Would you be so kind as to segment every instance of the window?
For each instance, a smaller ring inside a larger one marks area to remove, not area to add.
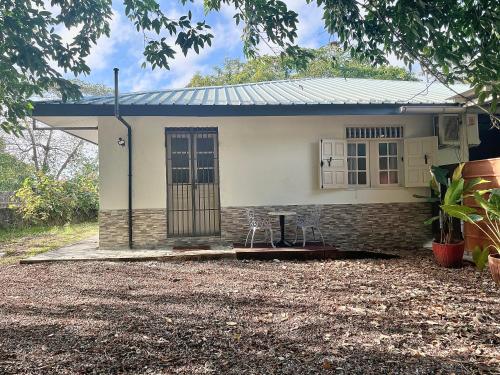
[[[171,138],[171,163],[172,179],[172,183],[179,184],[185,184],[189,183],[190,162],[189,161],[189,142],[188,138]]]
[[[379,177],[379,185],[397,185],[399,180],[398,163],[398,142],[379,142],[378,145]]]
[[[363,142],[357,141],[347,141],[347,150],[348,184],[354,186],[398,186],[400,183],[400,171],[401,165],[400,163],[401,141],[395,140],[387,141],[378,139]]]
[[[215,179],[216,147],[215,139],[212,137],[196,137],[193,145],[189,136],[180,136],[178,137],[172,137],[170,141],[170,154],[171,178],[173,184],[191,184],[192,182],[201,183],[214,183]],[[191,162],[191,154],[193,151],[195,159]],[[196,178],[193,182],[190,174],[193,174]]]
[[[214,177],[215,179],[214,170],[214,160],[215,162],[214,153],[215,150],[214,145],[214,138],[196,138],[196,156],[197,178],[197,183],[214,183]]]
[[[346,127],[346,139],[364,139],[387,138],[403,138],[403,126],[380,126],[376,127]]]
[[[346,139],[322,138],[319,142],[319,185],[321,189],[336,189],[373,187],[378,188],[393,188],[401,186],[410,187],[423,187],[428,186],[429,166],[433,164],[436,159],[438,148],[438,136],[427,136],[425,137],[408,137],[403,139],[394,137]]]
[[[367,185],[368,178],[367,173],[367,143],[348,143],[347,147],[348,155],[347,153],[348,175],[348,185]]]

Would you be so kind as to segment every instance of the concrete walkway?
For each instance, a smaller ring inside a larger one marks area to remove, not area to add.
[[[236,252],[232,249],[204,250],[183,250],[161,249],[156,250],[148,249],[132,249],[102,250],[98,249],[98,237],[95,236],[74,244],[33,256],[29,258],[20,260],[20,264],[30,264],[52,262],[75,261],[158,261],[223,259],[225,258],[236,259]]]

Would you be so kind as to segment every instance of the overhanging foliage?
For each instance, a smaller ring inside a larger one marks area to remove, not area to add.
[[[416,63],[442,83],[467,82],[474,86],[479,103],[488,102],[494,125],[499,125],[495,114],[500,84],[499,63],[500,21],[498,2],[494,0],[437,0],[433,1],[347,0],[303,0],[323,9],[323,21],[325,29],[356,57],[376,65],[387,64],[387,54],[393,54],[410,66]],[[81,1],[51,0],[50,7],[43,0],[21,1],[6,0],[0,3],[0,124],[5,131],[19,132],[19,120],[30,114],[32,107],[30,99],[33,95],[40,95],[50,87],[56,87],[64,100],[81,96],[78,86],[63,78],[59,70],[79,75],[91,72],[85,61],[98,38],[110,35],[109,23],[112,15],[111,0],[93,0]],[[289,59],[296,68],[304,68],[313,55],[296,44],[299,15],[280,0],[253,1],[233,0],[204,0],[206,12],[219,12],[224,4],[233,9],[235,23],[243,25],[242,31],[243,49],[246,57],[253,58],[259,55],[259,47],[263,43],[276,47],[282,57]],[[172,20],[156,0],[124,0],[125,13],[138,32],[144,33],[144,59],[154,68],[169,68],[169,61],[176,56],[173,46],[178,46],[185,55],[190,50],[197,52],[210,45],[213,38],[210,27],[204,20],[194,21],[191,13],[192,1],[181,0],[187,14]],[[77,30],[72,42],[65,44],[58,32],[61,27]]]

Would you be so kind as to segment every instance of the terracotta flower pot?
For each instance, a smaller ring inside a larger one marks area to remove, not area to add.
[[[498,286],[500,286],[500,254],[498,253],[496,254],[490,254],[488,258],[488,263],[489,269],[493,279]]]
[[[486,159],[467,162],[462,171],[462,175],[466,183],[475,178],[480,177],[488,181],[487,183],[480,184],[473,188],[474,191],[500,187],[500,158],[495,158],[493,159]],[[477,246],[483,247],[488,245],[492,245],[492,243],[485,233],[478,228],[473,224],[465,222],[464,225],[464,233],[465,243],[467,251],[471,251]],[[464,197],[464,205],[476,209],[480,215],[484,215],[484,211],[476,201],[473,196]],[[483,222],[476,223],[488,232],[490,231]],[[487,194],[483,197],[487,198]]]
[[[437,263],[444,267],[449,268],[459,267],[462,265],[462,261],[464,252],[464,241],[459,241],[461,242],[450,244],[445,244],[434,242],[432,244],[432,249]]]

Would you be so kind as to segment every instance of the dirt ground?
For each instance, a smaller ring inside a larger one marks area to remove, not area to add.
[[[500,290],[493,285],[488,272],[477,273],[471,265],[454,271],[436,267],[429,252],[407,252],[401,259],[296,262],[222,261],[217,262],[147,263],[68,263],[0,267],[0,373],[34,373],[233,374],[359,374],[382,373],[412,374],[457,373],[500,373]]]

